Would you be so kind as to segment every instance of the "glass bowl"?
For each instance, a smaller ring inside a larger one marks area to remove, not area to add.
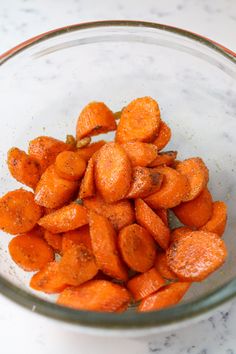
[[[5,163],[7,150],[14,145],[27,150],[27,142],[38,135],[50,135],[63,139],[69,133],[74,133],[77,116],[83,106],[92,100],[103,101],[115,112],[134,98],[149,95],[158,100],[163,118],[172,127],[173,139],[167,150],[178,150],[180,159],[192,156],[202,156],[210,169],[210,189],[215,200],[225,200],[228,205],[228,225],[224,238],[227,244],[229,253],[227,261],[221,269],[202,283],[195,283],[181,304],[175,307],[157,312],[139,314],[132,309],[122,314],[98,313],[74,310],[58,306],[54,303],[55,297],[41,294],[30,289],[28,285],[31,274],[23,272],[11,260],[8,254],[7,246],[11,236],[1,233],[0,238],[0,291],[11,300],[35,312],[60,322],[70,324],[74,329],[94,333],[128,335],[158,332],[184,323],[208,312],[236,295],[236,244],[235,240],[236,222],[235,214],[236,196],[235,170],[236,166],[235,134],[236,128],[236,57],[233,53],[211,41],[180,29],[152,23],[125,21],[110,21],[75,25],[52,31],[29,40],[4,54],[0,58],[0,150],[1,172],[0,195],[19,186],[10,176]]]

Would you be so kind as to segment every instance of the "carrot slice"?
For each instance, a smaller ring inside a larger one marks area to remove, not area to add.
[[[166,152],[160,152],[155,159],[155,160],[151,161],[153,162],[149,164],[149,167],[155,167],[163,165],[168,166],[172,166],[174,163],[177,156],[177,151],[168,151]]]
[[[189,281],[199,281],[203,280],[223,264],[227,255],[226,247],[223,240],[216,234],[204,231],[192,231],[192,232],[184,234],[176,240],[176,239],[171,243],[170,247],[167,251],[167,259],[168,265],[173,272],[177,275],[179,279]]]
[[[192,283],[182,282],[177,282],[172,284],[171,284],[164,287],[155,293],[142,300],[138,308],[139,313],[140,312],[144,312],[160,310],[177,304],[181,300],[188,290],[191,284]]]
[[[155,243],[153,239],[149,233],[142,227],[136,224],[132,224],[122,229],[119,233],[118,240],[118,244],[122,257],[127,265],[133,270],[140,272],[145,272],[153,266],[155,258],[156,252]]]
[[[156,258],[155,263],[155,267],[159,273],[162,277],[168,280],[176,280],[177,278],[177,277],[170,269],[167,263],[167,259],[166,254],[165,252],[158,252]]]
[[[153,208],[155,209],[162,208],[169,209],[167,208],[172,208],[176,206],[181,203],[181,202],[185,197],[189,190],[189,186],[186,177],[185,177],[175,170],[169,167],[156,167],[156,171],[164,175],[164,179],[160,190],[153,194],[145,198],[145,202]]]
[[[82,180],[81,187],[80,185],[79,198],[81,198],[81,199],[93,196],[95,193],[94,174],[94,162],[93,158],[91,158],[88,163],[85,174]]]
[[[86,169],[86,163],[84,159],[78,154],[76,152],[70,151],[64,151],[60,153],[59,153],[56,158],[55,165],[56,171],[61,178],[67,179],[71,181],[75,181],[81,178],[83,175]]]
[[[131,141],[123,144],[122,145],[129,158],[131,163],[133,167],[138,166],[145,167],[152,163],[156,158],[158,154],[158,151],[156,146],[152,144],[140,142],[138,141]]]
[[[35,200],[37,204],[43,206],[47,208],[58,208],[62,206],[66,203],[71,200],[72,197],[78,188],[78,181],[70,181],[60,177],[57,173],[54,165],[51,165],[43,174],[36,188],[35,193]]]
[[[47,264],[45,267],[35,274],[33,276],[30,281],[30,287],[36,290],[51,294],[59,293],[65,289],[67,285],[66,285],[62,276],[59,269],[59,263],[58,263],[54,261]]]
[[[88,224],[87,210],[83,206],[76,203],[77,202],[73,202],[68,205],[61,208],[41,218],[38,222],[39,225],[43,227],[49,231],[53,233],[60,233],[76,229],[84,225]]]
[[[116,279],[124,281],[128,280],[128,276],[126,268],[119,257],[116,242],[116,234],[114,229],[112,225],[107,218],[92,211],[89,211],[89,219],[90,233],[93,252],[95,256],[98,266],[104,273]]]
[[[89,229],[88,225],[85,225],[76,230],[74,230],[63,233],[62,242],[62,253],[64,253],[70,248],[74,245],[78,245],[81,244],[85,245],[88,249],[92,249],[90,233],[89,234]]]
[[[76,130],[76,134],[77,140],[87,136],[92,136],[97,135],[111,131],[116,130],[116,122],[113,114],[111,110],[102,102],[92,102],[83,108],[80,114],[77,123]]]
[[[197,157],[195,158],[190,158],[181,162],[177,164],[176,169],[176,170],[182,174],[187,177],[189,184],[190,188],[189,193],[185,195],[184,199],[181,201],[189,201],[196,198],[203,190],[207,185],[209,178],[209,174],[208,169],[201,158]]]
[[[183,227],[179,227],[172,230],[171,235],[171,243],[174,242],[180,238],[184,235],[191,233],[193,230],[185,226]]]
[[[82,310],[106,312],[116,312],[120,309],[125,307],[126,308],[131,299],[131,297],[127,289],[117,284],[104,280],[92,280],[78,287],[73,288],[73,287],[66,288],[59,296],[57,303],[60,305],[74,308]]]
[[[227,218],[227,208],[226,204],[222,201],[217,201],[213,203],[213,210],[212,215],[209,221],[204,225],[200,228],[200,230],[212,232],[217,234],[220,236],[222,236],[225,230]]]
[[[127,284],[127,287],[133,296],[134,300],[138,301],[157,291],[160,288],[165,285],[165,281],[155,268],[151,268],[146,272],[140,275],[138,275],[129,280]]]
[[[45,230],[44,237],[48,244],[49,245],[53,248],[56,252],[61,253],[62,249],[62,236],[59,234],[54,234],[50,232],[47,230]]]
[[[98,268],[96,263],[95,258],[91,250],[81,243],[80,245],[74,245],[67,250],[63,255],[60,261],[59,266],[59,270],[62,276],[65,283],[70,285],[77,286],[93,278],[98,272]]]
[[[133,168],[132,181],[130,189],[126,197],[127,198],[132,198],[145,197],[159,190],[161,186],[163,180],[163,176],[154,169],[151,169],[143,167],[138,167],[138,166]]]
[[[96,151],[97,152],[102,146],[106,144],[107,143],[103,140],[102,140],[100,141],[99,141],[92,143],[89,145],[83,148],[80,148],[77,150],[77,154],[83,158],[87,163]]]
[[[135,209],[137,222],[145,228],[153,237],[158,244],[164,249],[168,247],[170,239],[170,232],[169,228],[165,225],[161,218],[146,204],[141,198],[135,200]]]
[[[157,136],[157,137],[153,142],[153,144],[157,146],[158,150],[161,150],[167,145],[171,138],[171,130],[167,124],[163,121],[161,121],[159,125],[159,130]]]
[[[204,188],[202,192],[194,199],[176,206],[173,210],[175,214],[182,223],[190,227],[198,228],[204,225],[211,218],[213,209],[212,198],[210,193],[207,188]]]
[[[0,229],[8,233],[13,234],[24,233],[33,229],[36,224],[40,218],[43,212],[42,208],[35,203],[34,198],[34,194],[30,192],[23,189],[20,189],[9,192],[0,198]]]
[[[14,262],[20,267],[26,271],[36,271],[41,269],[49,262],[54,261],[54,253],[51,247],[41,238],[27,233],[28,234],[23,234],[15,237],[10,241],[9,246],[9,252]]]
[[[117,144],[112,142],[105,145],[96,153],[95,172],[95,180],[97,188],[100,193],[106,202],[114,202],[123,199],[126,195],[130,187],[132,175],[132,171],[130,162],[128,157],[123,148]]]
[[[155,212],[160,218],[167,227],[169,227],[169,223],[168,210],[163,208],[159,208],[161,209],[155,209]]]
[[[121,117],[117,128],[116,137],[116,142],[121,143],[132,141],[137,141],[150,142],[155,136],[158,130],[160,122],[160,112],[159,107],[156,101],[150,97],[143,97],[134,100],[127,106],[122,110]]]

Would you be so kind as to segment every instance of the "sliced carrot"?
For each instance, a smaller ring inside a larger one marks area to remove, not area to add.
[[[79,198],[81,198],[81,199],[93,196],[95,193],[94,173],[94,162],[93,158],[91,158],[88,163],[85,174],[82,180],[81,187],[80,185]]]
[[[78,189],[78,181],[70,181],[60,177],[56,171],[55,165],[51,165],[43,174],[36,188],[35,193],[35,200],[37,204],[43,206],[47,208],[58,208],[62,206],[66,203],[70,201],[73,196]]]
[[[163,179],[163,176],[154,169],[147,168],[145,167],[140,167],[138,166],[133,168],[132,177],[132,181],[129,192],[128,193],[126,197],[128,198],[132,198],[145,197],[149,195],[158,191],[161,187]]]
[[[70,285],[77,286],[93,278],[98,272],[98,268],[96,263],[95,258],[91,250],[82,244],[74,245],[66,250],[61,259],[59,265],[59,270],[62,276],[65,283]]]
[[[65,289],[67,285],[65,283],[61,273],[59,269],[59,263],[54,261],[49,263],[32,277],[30,281],[30,287],[34,289],[35,290],[41,291],[50,294],[59,293]]]
[[[54,234],[50,232],[47,230],[45,230],[44,237],[48,244],[49,245],[53,248],[56,252],[61,253],[62,249],[62,235],[60,234]]]
[[[79,180],[83,175],[86,169],[86,163],[85,161],[80,155],[73,151],[63,151],[57,155],[55,163],[55,167],[58,174],[61,177],[68,180],[73,181]]]
[[[127,106],[123,109],[119,123],[117,128],[116,137],[116,142],[121,143],[125,143],[131,141],[137,141],[150,142],[155,136],[158,130],[160,122],[160,112],[159,107],[156,101],[150,97],[143,97],[134,100]]]
[[[165,281],[155,268],[151,268],[146,272],[142,274],[136,276],[129,280],[127,284],[127,287],[133,296],[134,300],[138,301],[157,291],[160,288],[165,285]]]
[[[136,218],[137,222],[145,228],[153,237],[158,244],[164,249],[168,247],[170,239],[170,231],[169,229],[158,215],[141,199],[140,198],[135,200],[135,208]]]
[[[104,103],[100,102],[92,102],[83,108],[80,114],[77,122],[76,131],[76,136],[78,140],[86,136],[92,136],[97,135],[111,131],[116,130],[116,124],[114,116],[112,112]]]
[[[145,198],[145,202],[153,208],[155,209],[162,208],[168,209],[178,205],[185,197],[189,190],[189,186],[186,177],[185,177],[175,170],[169,167],[157,167],[156,169],[159,173],[164,175],[164,179],[160,190],[153,194]]]
[[[177,282],[166,286],[162,288],[158,291],[142,300],[138,308],[139,313],[140,312],[144,312],[160,310],[164,308],[170,307],[179,303],[188,290],[191,284],[192,283],[182,282]]]
[[[179,279],[187,281],[199,281],[203,280],[223,264],[227,255],[226,247],[223,240],[216,234],[204,231],[192,231],[192,232],[184,234],[180,237],[172,242],[169,249],[167,251],[167,263],[171,270],[176,274]]]
[[[49,231],[53,233],[60,233],[65,232],[76,229],[84,225],[88,224],[87,210],[83,206],[76,203],[77,202],[73,202],[63,207],[41,218],[38,222],[39,225],[43,227]]]
[[[213,209],[212,198],[210,193],[207,188],[204,188],[202,192],[194,199],[184,203],[182,203],[175,207],[173,210],[175,214],[182,223],[189,227],[198,228],[204,225],[211,218]]]
[[[168,210],[163,208],[159,208],[161,209],[155,209],[155,212],[161,219],[166,226],[169,227],[169,221]]]
[[[132,175],[132,171],[130,162],[128,157],[123,148],[117,144],[112,142],[105,145],[96,153],[95,172],[95,180],[97,188],[100,193],[106,202],[114,202],[123,199],[127,194],[131,184]]]
[[[158,252],[156,258],[155,263],[155,267],[159,273],[162,277],[168,280],[176,280],[177,278],[177,277],[170,269],[167,263],[166,253],[164,252]]]
[[[9,252],[14,262],[20,267],[26,271],[36,271],[41,269],[49,262],[54,261],[54,253],[52,249],[46,242],[46,241],[39,237],[26,233],[28,234],[23,234],[15,237],[10,241],[9,246]]]
[[[96,151],[97,152],[102,146],[106,144],[107,143],[103,140],[102,140],[100,141],[99,141],[92,143],[89,145],[83,148],[80,148],[77,150],[77,154],[83,158],[87,163]]]
[[[176,169],[176,170],[182,174],[187,177],[189,184],[190,188],[189,193],[185,195],[184,199],[181,201],[189,201],[196,198],[203,190],[207,185],[209,178],[209,174],[208,169],[201,158],[197,157],[195,158],[190,158],[181,162],[177,164]]]
[[[88,225],[85,225],[76,230],[69,231],[65,233],[63,233],[62,242],[62,253],[64,253],[70,248],[74,245],[84,244],[87,248],[92,249],[91,240],[89,229]]]
[[[155,160],[151,161],[153,162],[149,164],[149,167],[155,167],[163,165],[167,166],[171,166],[172,167],[177,156],[177,151],[168,151],[166,152],[160,152],[155,159]]]
[[[33,229],[36,224],[40,218],[43,212],[42,208],[35,203],[34,198],[34,194],[30,192],[23,189],[20,189],[9,192],[0,198],[0,229],[8,233],[13,234],[24,233]]]
[[[185,226],[183,227],[179,227],[172,230],[171,235],[171,242],[174,242],[180,238],[184,235],[185,235],[192,232],[193,230]]]
[[[131,299],[131,297],[127,289],[117,284],[104,280],[92,280],[78,287],[73,288],[73,287],[66,288],[59,296],[57,303],[60,305],[74,308],[82,310],[104,312],[116,312],[120,309],[127,306]]]
[[[106,274],[116,279],[124,281],[128,280],[128,276],[126,268],[121,260],[119,256],[117,247],[116,242],[116,233],[112,225],[107,218],[92,211],[89,212],[89,219],[90,233],[93,252],[95,256],[99,268]]]
[[[156,158],[158,154],[158,151],[156,146],[152,144],[140,142],[138,141],[131,141],[123,144],[122,145],[129,158],[131,163],[133,167],[138,166],[145,167],[152,163]]]
[[[153,266],[155,258],[156,252],[155,242],[149,233],[142,227],[136,224],[132,224],[122,229],[119,233],[118,240],[118,244],[122,257],[127,265],[133,270],[140,272],[145,272]]]
[[[167,145],[171,138],[171,130],[167,124],[163,121],[161,121],[159,125],[159,130],[157,136],[157,137],[153,142],[153,144],[157,146],[158,150],[161,150]]]
[[[217,201],[213,203],[213,210],[212,215],[209,221],[204,225],[200,228],[200,230],[212,232],[217,234],[220,236],[222,236],[225,230],[227,218],[227,208],[226,204],[222,201]]]

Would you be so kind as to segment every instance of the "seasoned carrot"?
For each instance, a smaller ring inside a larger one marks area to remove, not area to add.
[[[184,199],[181,201],[189,201],[196,198],[203,190],[207,185],[209,178],[209,174],[208,169],[201,158],[197,157],[195,158],[190,158],[183,161],[177,164],[176,169],[176,170],[182,174],[187,177],[189,184],[190,188],[189,193],[185,195]]]
[[[169,229],[158,215],[141,199],[140,198],[135,200],[135,208],[136,218],[137,222],[145,228],[153,237],[158,244],[164,249],[168,247],[170,239],[170,231]]]
[[[171,138],[171,130],[167,124],[163,121],[161,121],[159,125],[159,129],[158,132],[157,137],[153,142],[154,145],[156,145],[159,151],[161,150],[167,145]]]
[[[26,233],[28,234],[23,234],[15,237],[10,241],[9,246],[9,252],[14,262],[20,267],[26,271],[36,271],[41,269],[49,262],[54,261],[54,253],[52,249],[46,242],[46,241],[39,237]]]
[[[50,232],[47,230],[45,230],[44,237],[48,244],[49,245],[53,248],[56,252],[61,253],[62,249],[62,235],[60,234],[54,234]]]
[[[73,196],[78,189],[78,181],[70,181],[60,177],[56,171],[55,165],[51,165],[43,174],[36,188],[35,193],[35,200],[37,204],[43,206],[47,208],[58,208],[62,206],[66,203],[70,201]]]
[[[88,224],[87,210],[83,206],[76,203],[77,202],[73,202],[63,207],[41,218],[38,222],[39,225],[43,227],[49,231],[53,233],[60,233],[65,232],[76,229],[84,225]]]
[[[116,279],[124,281],[128,280],[128,276],[126,268],[119,256],[116,243],[116,233],[112,225],[107,218],[94,212],[90,209],[89,215],[89,219],[90,233],[93,252],[95,256],[99,268],[106,274]]]
[[[198,228],[204,225],[211,218],[213,209],[212,198],[210,193],[207,188],[204,188],[202,192],[194,199],[184,203],[182,203],[175,207],[173,210],[175,214],[182,223],[189,227]]]
[[[80,155],[73,151],[64,151],[57,155],[56,159],[55,164],[56,171],[60,177],[73,181],[79,180],[83,175],[86,169],[86,163],[85,161]]]
[[[59,296],[57,303],[60,305],[74,308],[82,310],[102,312],[116,312],[122,308],[126,308],[130,301],[131,297],[127,289],[117,284],[104,280],[92,280],[78,287],[70,287],[65,289]]]
[[[76,230],[74,230],[63,233],[62,242],[62,253],[64,253],[70,248],[74,245],[84,244],[87,248],[92,249],[91,240],[89,229],[88,225],[85,225]]]
[[[123,109],[119,123],[117,128],[116,137],[116,142],[121,143],[125,143],[131,141],[137,141],[150,142],[155,136],[158,130],[160,122],[160,112],[159,107],[156,101],[150,97],[143,97],[134,100],[127,106]]]
[[[165,285],[165,281],[155,268],[151,268],[146,272],[142,274],[136,276],[129,280],[127,284],[127,287],[133,296],[134,300],[138,301],[146,297],[155,292],[160,288]]]
[[[110,109],[102,102],[92,102],[85,106],[82,110],[78,118],[76,129],[76,136],[78,140],[86,136],[92,136],[97,135],[111,131],[116,130],[116,124],[114,116]]]
[[[189,186],[186,177],[185,177],[175,170],[169,167],[157,167],[156,169],[159,173],[164,175],[164,179],[160,190],[153,194],[145,198],[145,202],[153,208],[155,209],[162,208],[168,209],[178,205],[185,197],[189,190]]]
[[[161,209],[155,209],[155,212],[160,218],[167,227],[169,227],[169,221],[168,210],[163,208],[159,208]]]
[[[102,146],[106,144],[106,141],[102,140],[100,141],[99,141],[92,143],[87,146],[83,148],[79,148],[77,151],[77,154],[83,158],[87,163],[96,151],[97,152]]]
[[[140,272],[145,272],[153,266],[155,258],[156,252],[155,242],[149,233],[142,227],[136,224],[132,224],[122,229],[119,233],[118,240],[118,244],[122,257],[127,265],[133,270]]]
[[[30,142],[28,152],[30,156],[36,159],[39,163],[43,172],[52,164],[54,163],[57,156],[60,152],[73,149],[73,147],[71,144],[67,144],[62,141],[46,136],[40,136]]]
[[[152,163],[152,161],[154,161],[158,155],[158,151],[156,146],[152,144],[140,142],[138,141],[132,141],[122,144],[122,145],[129,158],[132,165],[133,167],[138,166],[145,167]]]
[[[161,187],[163,179],[163,176],[154,169],[147,168],[145,167],[140,167],[138,166],[133,168],[132,177],[132,181],[129,192],[128,193],[126,197],[127,198],[132,198],[145,197],[149,195],[158,191]]]
[[[85,174],[82,180],[79,193],[79,198],[81,198],[81,199],[93,196],[95,193],[94,173],[94,162],[93,158],[91,158],[88,163]]]
[[[185,235],[192,232],[193,230],[185,226],[184,227],[180,227],[176,228],[171,231],[171,243],[174,242],[180,238],[184,235]]]
[[[191,284],[192,283],[184,282],[177,282],[166,286],[162,288],[158,291],[142,300],[138,308],[139,313],[140,312],[144,312],[160,310],[177,304],[181,300],[188,290]]]
[[[114,202],[123,199],[127,194],[131,184],[132,172],[131,165],[128,157],[123,148],[116,143],[111,142],[105,145],[96,153],[95,172],[95,180],[97,188],[100,193],[106,202]]]
[[[172,242],[169,249],[167,251],[167,263],[171,270],[176,274],[179,279],[186,281],[199,281],[203,280],[223,264],[227,255],[226,247],[223,240],[216,234],[204,231],[193,231],[183,235]]]
[[[200,230],[212,232],[217,234],[220,236],[222,236],[225,230],[226,223],[227,219],[227,208],[226,204],[222,201],[217,201],[213,203],[213,210],[212,215],[209,221],[204,225],[200,228]]]
[[[170,269],[167,263],[166,253],[164,252],[158,252],[156,258],[155,263],[155,267],[159,273],[162,277],[168,280],[176,280],[177,278],[177,277]]]
[[[177,151],[169,151],[165,152],[160,152],[155,159],[155,160],[151,161],[153,162],[149,164],[149,167],[155,167],[163,165],[168,166],[172,166],[177,156]]]
[[[65,289],[67,285],[65,283],[62,275],[59,269],[59,263],[54,261],[49,263],[42,269],[40,271],[33,275],[30,281],[30,287],[34,289],[35,290],[41,291],[50,294],[59,293]]]
[[[34,189],[40,179],[41,175],[41,169],[40,165],[37,160],[32,157],[28,155],[23,151],[19,149],[14,147],[15,148],[12,148],[8,151],[7,162],[9,170],[11,174],[17,181],[30,187]]]
[[[134,209],[129,200],[123,200],[112,203],[106,203],[98,194],[95,196],[84,200],[84,206],[90,210],[92,210],[101,215],[107,218],[111,223],[116,231],[118,231],[124,227],[131,224],[135,221]]]
[[[17,234],[24,233],[33,229],[36,224],[40,218],[43,212],[42,208],[35,203],[34,198],[34,194],[30,192],[23,189],[20,189],[9,192],[0,198],[0,229],[8,233],[13,234]]]

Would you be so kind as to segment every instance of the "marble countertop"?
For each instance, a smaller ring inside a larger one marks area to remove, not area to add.
[[[236,31],[236,0],[230,0],[138,0],[98,0],[95,7],[95,0],[33,0],[1,0],[0,9],[0,53],[1,53],[22,41],[47,30],[74,23],[106,19],[136,19],[163,23],[185,28],[206,36],[236,51],[235,35]],[[48,321],[24,310],[0,295],[0,339],[1,347],[0,352],[4,354],[28,354],[33,353],[56,354],[89,354],[93,353],[100,354],[117,354],[123,352],[133,354],[163,353],[168,354],[236,354],[236,301],[229,303],[217,311],[209,318],[194,325],[171,332],[156,335],[155,339],[148,339],[136,340],[92,337],[68,331],[60,326],[53,325]]]

